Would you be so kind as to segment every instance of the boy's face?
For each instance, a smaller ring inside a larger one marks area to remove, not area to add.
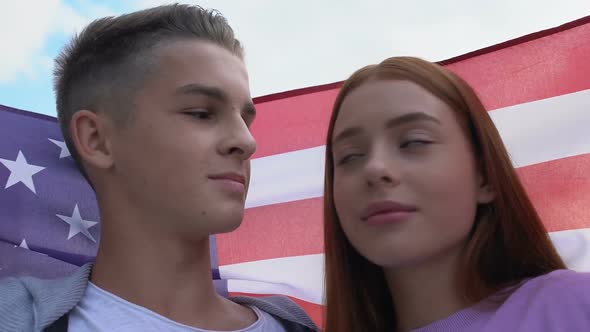
[[[250,94],[248,78],[243,61],[228,51],[211,43],[192,40],[182,40],[156,48],[157,65],[134,97],[132,114],[128,125],[113,131],[112,147],[115,173],[121,189],[134,209],[139,209],[159,223],[158,228],[189,237],[232,231],[241,223],[250,174],[250,158],[257,147],[249,128],[256,115]]]

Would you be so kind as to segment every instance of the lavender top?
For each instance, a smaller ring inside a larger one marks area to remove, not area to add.
[[[509,294],[504,301],[493,302],[489,299],[471,307],[462,310],[448,317],[421,328],[413,330],[412,332],[458,332],[465,331],[502,332],[506,331],[515,332],[532,331],[536,332],[561,331],[590,331],[590,273],[580,273],[569,270],[557,270],[548,274],[527,280]]]

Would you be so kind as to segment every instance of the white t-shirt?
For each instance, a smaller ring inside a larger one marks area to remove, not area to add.
[[[215,332],[215,331],[199,329],[178,323],[141,306],[129,302],[89,282],[89,284],[82,299],[71,312],[69,316],[68,332],[116,332],[120,331],[131,332],[165,332]],[[286,332],[280,323],[269,314],[255,307],[251,307],[258,317],[257,321],[248,327],[234,332]]]

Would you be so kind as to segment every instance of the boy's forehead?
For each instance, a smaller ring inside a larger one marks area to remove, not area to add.
[[[153,51],[156,56],[162,60],[177,61],[187,61],[195,64],[204,61],[222,61],[238,63],[244,65],[243,59],[229,50],[212,42],[196,39],[182,39],[178,40],[160,43]]]
[[[181,77],[190,77],[190,82],[183,82],[182,85],[193,83],[205,85],[219,85],[222,80],[242,80],[248,84],[249,79],[245,65],[241,58],[222,47],[209,42],[197,40],[182,40],[166,45],[162,45],[159,49],[155,50],[156,60],[153,65],[157,67],[158,76],[164,78],[174,75]]]
[[[155,58],[151,63],[152,67],[151,83],[145,82],[159,89],[163,89],[175,94],[184,93],[219,90],[232,98],[245,99],[251,99],[249,88],[249,81],[244,62],[240,58],[229,51],[215,44],[198,40],[181,40],[176,42],[163,44],[154,50]]]

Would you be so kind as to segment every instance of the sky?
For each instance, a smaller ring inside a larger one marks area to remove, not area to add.
[[[249,71],[252,94],[258,96],[344,80],[355,70],[365,65],[378,62],[390,56],[405,55],[417,56],[433,61],[442,60],[590,15],[590,0],[415,0],[409,1],[353,0],[204,0],[200,1],[182,1],[220,10],[228,19],[246,50],[246,64]],[[56,116],[52,82],[53,60],[73,35],[94,19],[130,12],[177,1],[149,0],[42,0],[31,2],[7,0],[0,0],[0,41],[4,44],[0,48],[0,104],[44,114]]]

